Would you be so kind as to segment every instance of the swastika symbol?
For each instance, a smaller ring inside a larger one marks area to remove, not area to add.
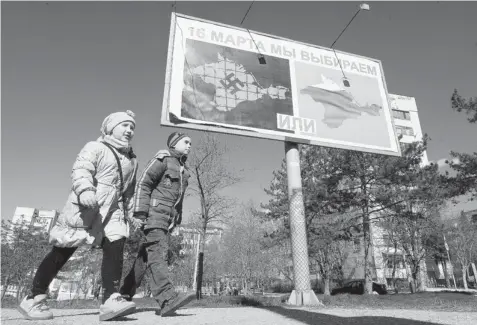
[[[244,87],[244,83],[237,78],[231,79],[235,76],[234,73],[231,73],[227,75],[224,80],[220,80],[220,82],[224,87],[224,88],[228,90],[232,87],[234,88],[230,91],[231,94],[235,94],[238,91],[242,89],[238,87],[237,84],[241,86],[242,87]]]

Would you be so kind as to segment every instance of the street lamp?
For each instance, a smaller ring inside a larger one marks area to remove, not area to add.
[[[263,54],[259,53],[258,56],[259,63],[263,65],[266,64],[266,60]]]
[[[361,10],[365,10],[369,11],[370,10],[370,6],[368,4],[364,3],[362,3],[361,5],[360,3],[360,8]]]

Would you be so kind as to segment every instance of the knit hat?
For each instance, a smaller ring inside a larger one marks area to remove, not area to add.
[[[167,140],[167,144],[168,148],[172,148],[173,147],[182,139],[189,136],[187,134],[179,132],[174,132],[170,134]]]
[[[128,110],[125,112],[116,112],[111,114],[105,118],[103,122],[100,130],[103,135],[105,135],[110,134],[113,129],[118,125],[123,122],[128,121],[132,122],[135,126],[136,123],[134,119],[135,115],[132,111]]]

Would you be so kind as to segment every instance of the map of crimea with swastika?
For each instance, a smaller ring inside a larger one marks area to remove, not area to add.
[[[265,129],[277,130],[277,113],[293,115],[292,98],[289,64],[288,60],[269,56],[265,56],[267,64],[263,65],[259,64],[256,53],[231,48],[194,40],[188,39],[186,43],[186,53],[184,65],[184,86],[182,96],[181,114],[183,117],[206,121]]]

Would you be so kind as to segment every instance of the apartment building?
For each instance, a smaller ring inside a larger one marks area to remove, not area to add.
[[[389,98],[394,120],[395,127],[397,135],[402,135],[400,142],[405,145],[418,141],[421,141],[423,137],[423,133],[421,128],[417,105],[415,98],[399,95],[389,94]],[[427,153],[424,153],[422,160],[423,165],[427,165],[429,162],[427,157]]]
[[[59,215],[59,211],[55,210],[48,210],[26,207],[16,207],[15,211],[10,224],[11,229],[18,227],[33,227],[33,231],[40,232],[44,232],[48,233],[51,229]],[[6,236],[8,242],[12,242],[11,233],[12,232],[8,232]]]
[[[197,249],[200,238],[200,233],[196,226],[187,224],[183,224],[185,225],[180,225],[175,228],[174,229],[171,235],[174,236],[183,235],[182,243],[182,247],[181,254],[196,254]],[[222,237],[224,231],[222,228],[209,226],[206,232],[206,247],[213,242],[218,243]]]

